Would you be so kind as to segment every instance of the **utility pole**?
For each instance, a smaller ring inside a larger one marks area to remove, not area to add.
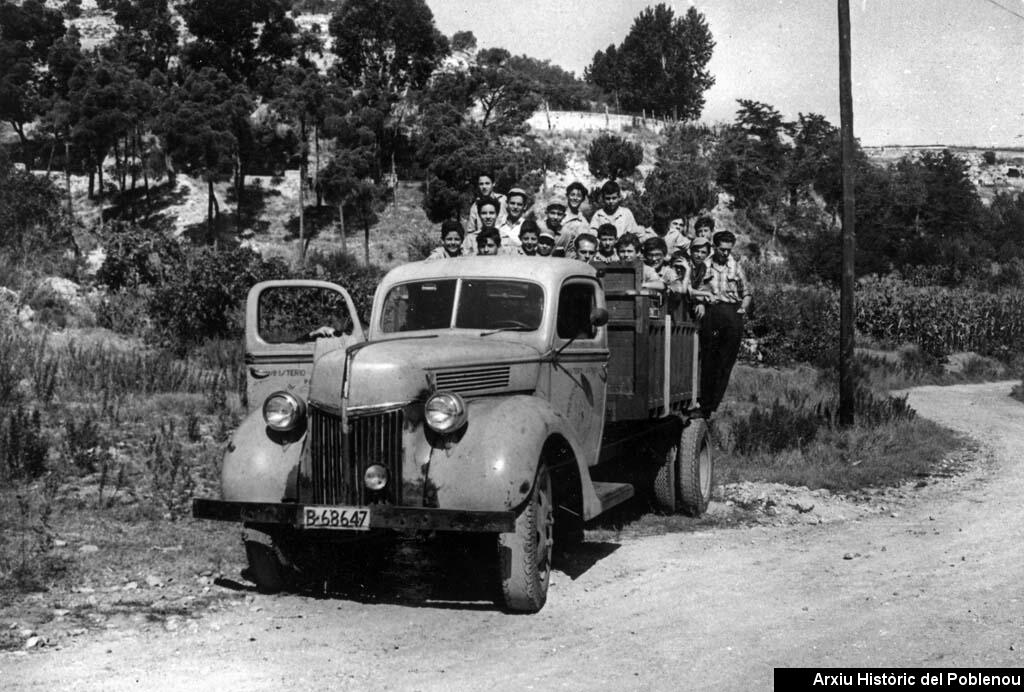
[[[855,173],[852,93],[849,0],[838,0],[839,37],[840,103],[840,113],[842,148],[842,181],[843,203],[842,236],[842,266],[840,300],[839,411],[840,425],[847,426],[854,424],[855,385],[853,369],[854,353],[854,301],[855,213],[854,177]]]

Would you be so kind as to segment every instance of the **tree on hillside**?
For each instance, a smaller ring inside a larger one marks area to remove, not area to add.
[[[22,3],[0,0],[0,119],[10,124],[18,136],[22,147],[22,156],[26,167],[31,167],[31,154],[25,127],[39,116],[44,106],[43,82],[45,78],[44,70],[49,50],[65,33],[64,19],[59,11],[47,8],[42,0],[26,0]]]
[[[597,52],[585,75],[588,80],[616,96],[627,111],[637,112],[643,110],[664,116],[687,120],[699,117],[705,103],[704,94],[714,83],[714,78],[707,69],[715,44],[704,16],[692,6],[679,18],[668,4],[661,3],[643,10],[635,19],[629,33],[617,49]]]
[[[597,51],[593,57],[591,63],[584,71],[584,80],[602,90],[613,98],[617,112],[621,110],[621,93],[629,78],[616,46],[612,43],[605,51]]]
[[[778,211],[787,194],[787,181],[791,146],[784,138],[790,126],[774,108],[761,102],[741,99],[736,122],[725,131],[716,152],[716,179],[718,184],[733,196],[733,205],[739,208],[764,211],[773,214]]]
[[[184,64],[194,70],[213,68],[222,72],[233,82],[243,82],[251,89],[259,93],[267,93],[273,83],[273,76],[300,52],[302,37],[297,26],[289,13],[291,3],[287,0],[185,0],[177,7],[193,39],[183,47],[182,56]]]
[[[789,187],[790,205],[795,207],[802,191],[813,190],[821,196],[828,210],[835,213],[842,198],[841,144],[840,131],[823,116],[815,113],[801,114],[791,130],[793,143],[787,181]],[[857,146],[855,155],[864,156]]]
[[[590,102],[598,99],[599,93],[593,86],[576,78],[574,74],[546,60],[540,60],[524,55],[519,55],[508,58],[508,66],[510,70],[531,84],[531,88],[549,108],[561,110],[588,110]]]
[[[667,206],[675,216],[682,218],[688,225],[690,219],[702,212],[714,208],[717,202],[717,192],[714,182],[713,169],[706,153],[711,148],[711,135],[706,129],[693,125],[681,124],[666,130],[664,143],[657,150],[658,161],[644,182],[644,191],[637,203],[644,212],[651,211],[659,204]]]
[[[589,146],[586,157],[590,173],[597,178],[616,180],[630,176],[643,161],[643,147],[638,143],[634,143],[612,134],[602,133]]]
[[[408,88],[419,89],[423,87],[439,63],[450,52],[447,38],[436,29],[432,13],[424,0],[344,0],[330,20],[329,31],[334,40],[332,50],[338,58],[338,66],[343,77],[350,83],[363,88],[372,87],[397,97]]]
[[[339,149],[321,172],[319,184],[323,190],[325,199],[338,207],[339,229],[343,252],[347,252],[346,229],[346,214],[362,226],[364,234],[363,250],[365,263],[369,265],[369,230],[376,211],[383,199],[385,191],[378,185],[374,183],[370,173],[375,165],[376,156],[371,146],[365,146],[348,149]]]
[[[304,225],[304,193],[307,177],[309,131],[321,120],[327,96],[328,85],[326,80],[315,68],[293,65],[285,68],[274,88],[276,98],[273,103],[273,108],[294,123],[298,133],[299,179],[299,196],[298,194],[300,260],[304,261],[306,244]]]
[[[476,173],[483,170],[493,172],[496,189],[504,191],[516,185],[534,193],[542,186],[545,170],[564,170],[565,158],[530,136],[506,137],[470,119],[466,113],[444,102],[430,104],[421,117],[416,158],[427,170],[423,205],[429,219],[435,222],[458,217],[467,210],[472,199]]]
[[[238,152],[239,143],[235,133],[239,121],[248,118],[254,107],[250,94],[243,85],[231,81],[229,77],[213,68],[205,68],[201,71],[190,73],[182,86],[174,89],[163,106],[158,127],[166,142],[168,153],[185,171],[206,181],[208,186],[207,224],[208,240],[212,245],[216,240],[215,217],[219,217],[219,207],[214,192],[214,183],[231,177]]]
[[[522,125],[537,109],[541,100],[530,80],[511,66],[511,54],[503,48],[492,48],[479,51],[475,65],[470,68],[469,79],[472,86],[472,95],[479,103],[483,111],[482,126],[503,133],[513,133],[521,129]]]
[[[118,29],[107,48],[123,56],[124,60],[133,66],[139,78],[146,79],[155,70],[166,73],[170,66],[172,58],[178,54],[179,23],[170,11],[169,0],[97,0],[98,8],[112,13]]]

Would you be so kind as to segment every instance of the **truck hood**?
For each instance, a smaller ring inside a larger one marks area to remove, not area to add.
[[[352,356],[348,408],[384,407],[429,397],[431,379],[439,390],[456,391],[466,396],[513,391],[532,391],[536,386],[541,353],[534,347],[518,342],[502,340],[500,334],[484,337],[476,335],[453,334],[426,338],[391,339],[372,342],[355,349]],[[344,374],[345,350],[328,352],[315,363],[310,382],[310,402],[329,409],[340,409]]]

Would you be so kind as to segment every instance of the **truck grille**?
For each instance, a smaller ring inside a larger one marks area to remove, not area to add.
[[[401,409],[349,419],[351,431],[347,437],[343,432],[342,418],[312,407],[310,411],[310,443],[311,463],[308,481],[309,496],[301,499],[307,503],[360,505],[373,504],[401,504],[401,477],[403,413]],[[373,464],[380,464],[388,470],[389,481],[384,490],[377,492],[367,490],[363,480],[366,469]]]
[[[435,373],[435,381],[438,390],[446,390],[461,393],[469,393],[483,390],[503,388],[508,386],[510,377],[511,366],[505,365],[503,366],[494,366]]]

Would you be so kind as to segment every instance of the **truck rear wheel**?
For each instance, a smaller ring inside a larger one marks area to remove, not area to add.
[[[668,449],[654,480],[654,493],[656,502],[660,509],[670,512],[682,512],[690,516],[698,517],[704,513],[711,498],[713,463],[706,419],[693,419],[682,431],[679,441]]]
[[[517,517],[514,532],[498,534],[498,557],[502,604],[510,611],[534,613],[540,610],[545,603],[550,577],[554,538],[554,509],[551,477],[547,467],[541,464],[529,501]]]

